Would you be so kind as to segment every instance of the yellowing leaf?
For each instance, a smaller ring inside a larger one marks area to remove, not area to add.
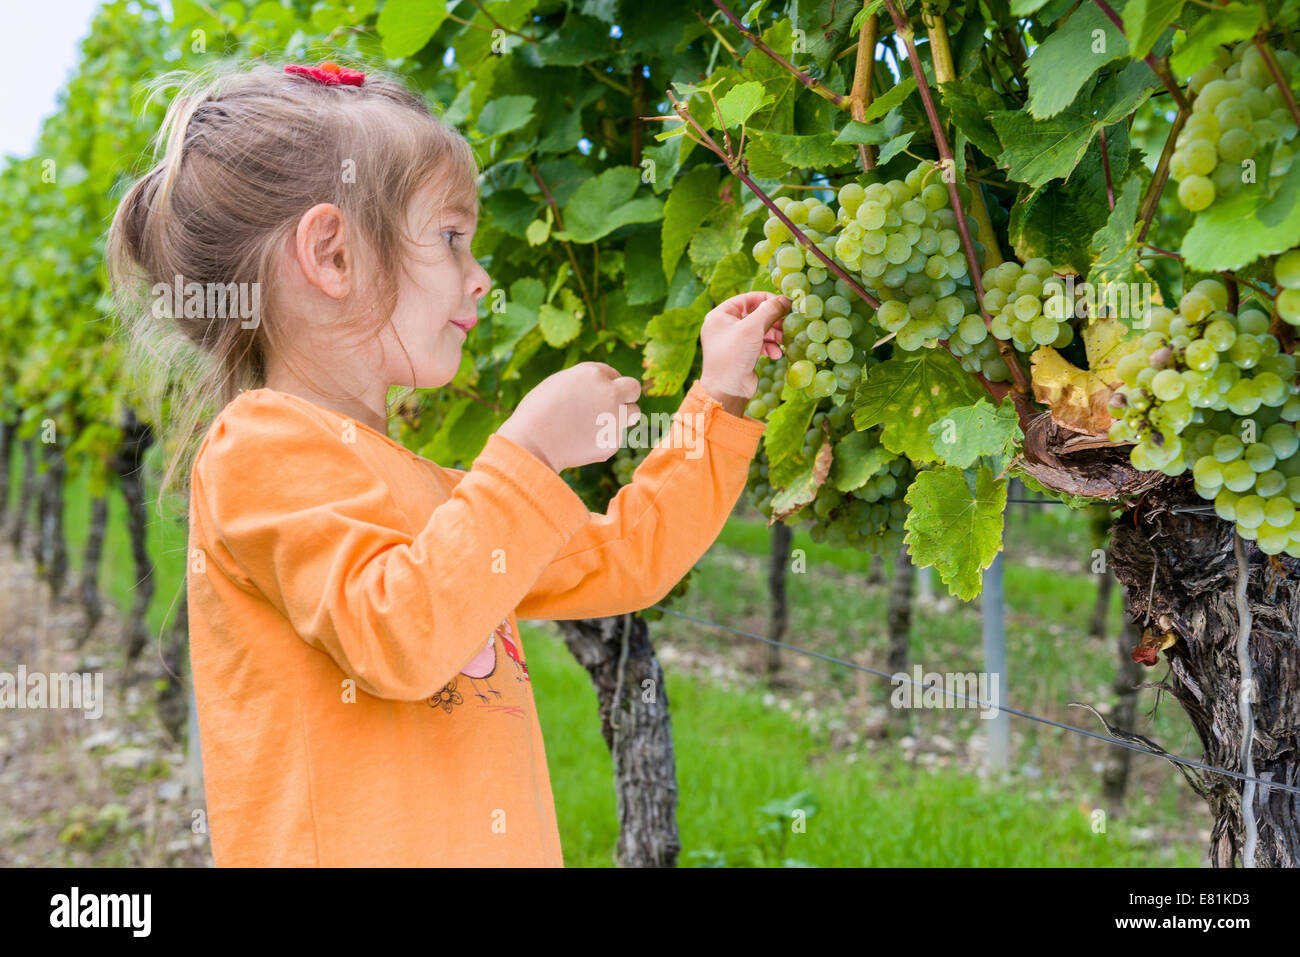
[[[1053,347],[1040,347],[1031,356],[1033,392],[1036,399],[1049,407],[1053,420],[1059,425],[1070,430],[1096,436],[1106,435],[1113,421],[1108,404],[1113,391],[1102,378],[1092,372],[1079,369],[1065,359]]]
[[[1119,361],[1138,347],[1138,339],[1132,335],[1126,325],[1115,318],[1091,323],[1082,333],[1090,371],[1113,389],[1121,383],[1115,369]]]

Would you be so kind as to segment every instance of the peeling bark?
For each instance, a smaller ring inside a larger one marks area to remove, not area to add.
[[[792,528],[784,522],[777,522],[772,529],[769,576],[768,580],[770,603],[768,637],[775,641],[783,641],[788,627],[788,614],[786,584],[787,567],[789,562],[792,539]],[[765,662],[765,677],[769,685],[774,685],[781,667],[780,647],[768,644]]]
[[[45,578],[52,604],[61,597],[66,583],[68,567],[67,551],[63,528],[63,513],[65,478],[67,469],[62,447],[57,442],[44,445],[45,468],[40,495],[40,521],[38,574]]]
[[[1238,618],[1233,592],[1236,580],[1232,525],[1212,515],[1173,511],[1177,508],[1205,507],[1186,479],[1170,482],[1117,522],[1112,531],[1111,563],[1128,596],[1129,618],[1179,638],[1165,653],[1171,670],[1162,683],[1185,710],[1201,740],[1206,764],[1241,772],[1240,671],[1236,656]],[[1300,560],[1265,556],[1250,542],[1245,542],[1250,571],[1248,594],[1252,617],[1250,655],[1256,683],[1253,760],[1256,776],[1300,787]],[[1257,789],[1254,811],[1260,833],[1255,865],[1295,867],[1300,861],[1300,795],[1261,787]],[[1215,866],[1233,866],[1242,846],[1241,780],[1201,771],[1214,822],[1210,852]]]
[[[1160,683],[1186,711],[1201,741],[1205,764],[1241,772],[1240,671],[1236,655],[1238,620],[1234,591],[1237,579],[1233,525],[1218,519],[1195,491],[1190,479],[1134,470],[1125,448],[1066,432],[1042,416],[1027,428],[1023,468],[1046,486],[1070,494],[1108,500],[1131,500],[1111,531],[1110,567],[1126,590],[1126,618],[1157,635],[1172,633],[1179,639],[1165,651],[1170,673]],[[1256,777],[1300,787],[1300,560],[1263,555],[1251,541],[1245,543],[1250,572],[1247,595],[1253,620],[1249,645],[1255,680],[1253,750]],[[1300,795],[1259,786],[1253,803],[1259,838],[1254,864],[1260,867],[1293,867],[1300,863]],[[1236,866],[1244,838],[1241,804],[1244,781],[1188,768],[1188,779],[1208,803],[1214,820],[1210,848],[1210,862],[1219,868]]]
[[[94,496],[91,505],[91,518],[84,553],[83,571],[78,591],[85,614],[85,619],[82,630],[77,639],[77,648],[83,647],[102,617],[103,607],[102,597],[98,588],[98,577],[102,554],[102,547],[106,532],[108,509],[107,497]]]
[[[650,641],[647,622],[636,614],[623,616],[557,622],[568,649],[588,672],[596,690],[601,731],[613,758],[619,834],[615,854],[616,867],[675,867],[681,849],[676,820],[677,789],[671,723],[663,673]]]

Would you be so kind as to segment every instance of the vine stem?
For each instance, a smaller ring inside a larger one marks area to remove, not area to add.
[[[1221,275],[1235,282],[1248,286],[1269,301],[1273,299],[1272,294],[1251,280],[1242,277],[1230,271],[1220,271]],[[1182,263],[1184,258],[1181,254],[1159,247],[1139,239],[1138,245],[1150,250],[1158,256],[1174,259]]]
[[[1180,111],[1187,110],[1189,106],[1188,102],[1183,93],[1170,72],[1166,61],[1149,52],[1143,59],[1151,69],[1162,82],[1177,104]],[[1124,28],[1122,19],[1105,0],[1093,0],[1101,11],[1124,35]]]
[[[875,309],[879,309],[880,303],[843,269],[810,240],[776,205],[772,199],[753,181],[746,171],[743,158],[730,156],[719,147],[690,112],[686,104],[677,99],[672,92],[666,92],[677,115],[695,134],[695,141],[720,157],[730,171],[740,179],[771,211],[807,249],[824,263],[827,270],[843,280],[853,292]],[[660,117],[648,117],[648,119],[660,119]]]
[[[942,174],[957,221],[958,229],[982,317],[987,328],[991,328],[991,317],[984,305],[984,292],[981,269],[975,251],[965,211],[958,192],[955,174],[956,163],[941,124],[925,72],[914,42],[910,21],[904,18],[894,0],[884,0],[884,5],[895,25],[895,32],[903,41],[939,154]],[[998,348],[1010,370],[1017,393],[1026,394],[1030,392],[1029,380],[1022,368],[1006,342],[999,340]]]
[[[1138,236],[1139,242],[1144,241],[1153,219],[1161,196],[1169,178],[1171,158],[1176,147],[1176,142],[1189,116],[1189,111],[1180,107],[1173,123],[1146,195],[1141,203],[1139,218],[1143,221]]]
[[[1300,109],[1287,81],[1282,72],[1273,52],[1264,41],[1263,32],[1255,34],[1254,44],[1261,54],[1285,102],[1294,122],[1300,127]]]
[[[588,309],[588,314],[594,322],[597,317],[597,313],[588,291],[575,255],[569,242],[563,240],[563,244],[580,289],[581,295]],[[550,191],[536,166],[529,164],[528,169],[532,174],[554,214],[557,226],[561,232],[564,228],[561,213]]]
[[[1247,595],[1249,567],[1241,537],[1234,528],[1234,551],[1237,567],[1235,594],[1238,625],[1236,652],[1240,676],[1239,707],[1242,725],[1241,765],[1243,774],[1253,778],[1254,774],[1252,753],[1253,733],[1253,717],[1251,703],[1254,682],[1249,649],[1249,640],[1252,624],[1252,617]],[[1241,810],[1244,829],[1244,843],[1241,853],[1243,868],[1254,868],[1257,837],[1257,828],[1254,814],[1255,782],[1249,779],[1244,782],[1241,800]]]
[[[848,98],[831,90],[806,72],[794,66],[778,53],[763,43],[761,39],[747,29],[736,15],[719,0],[713,0],[714,5],[728,18],[745,39],[770,58],[787,70],[807,88],[837,106],[843,108]]]
[[[856,53],[854,78],[850,101],[851,116],[855,121],[864,122],[867,107],[871,104],[873,95],[872,83],[875,61],[875,49],[879,28],[879,17],[874,14],[868,18],[861,29]],[[864,172],[869,172],[876,167],[870,144],[859,144],[859,162]]]

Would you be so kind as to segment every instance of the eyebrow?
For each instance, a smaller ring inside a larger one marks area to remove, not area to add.
[[[444,207],[445,210],[454,215],[460,215],[468,219],[477,220],[478,211],[476,206],[470,206],[459,200],[448,203]]]

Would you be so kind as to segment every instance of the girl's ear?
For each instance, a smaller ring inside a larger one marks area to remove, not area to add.
[[[345,221],[342,211],[334,204],[322,203],[312,207],[299,220],[294,238],[294,253],[296,261],[307,281],[332,298],[341,300],[349,294],[353,280],[354,266],[353,253],[346,241]]]

